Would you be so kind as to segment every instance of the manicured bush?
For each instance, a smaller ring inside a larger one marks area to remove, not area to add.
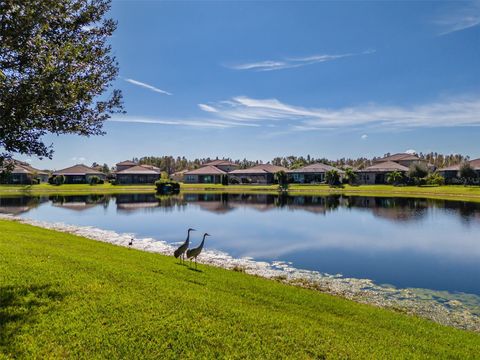
[[[161,179],[157,181],[156,180],[155,184],[157,191],[157,193],[162,194],[176,194],[180,192],[180,184],[177,182],[170,180]]]
[[[445,179],[441,175],[436,172],[429,174],[425,179],[427,185],[433,185],[440,186],[445,184]]]
[[[90,185],[102,184],[105,182],[97,176],[93,176],[89,178],[88,181]]]

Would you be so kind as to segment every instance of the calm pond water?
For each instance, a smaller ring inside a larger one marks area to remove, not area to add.
[[[90,226],[164,240],[171,243],[183,241],[187,227],[199,229],[193,236],[193,245],[199,243],[203,231],[214,235],[207,240],[206,247],[224,251],[235,257],[251,257],[257,260],[291,262],[294,267],[350,277],[371,279],[380,284],[390,284],[400,288],[421,288],[455,293],[459,292],[480,295],[480,204],[449,201],[416,199],[332,196],[324,197],[263,195],[201,194],[187,194],[158,198],[152,194],[26,197],[0,197],[0,213],[11,213],[27,218],[85,226]]]

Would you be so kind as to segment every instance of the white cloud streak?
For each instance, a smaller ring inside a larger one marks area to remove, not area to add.
[[[169,119],[147,117],[123,116],[121,117],[114,117],[108,120],[111,122],[139,124],[153,124],[175,126],[189,127],[196,128],[215,128],[222,129],[242,126],[251,127],[258,127],[258,124],[241,123],[219,119],[175,119],[167,118]]]
[[[287,58],[280,60],[270,60],[248,63],[229,65],[225,65],[225,67],[235,70],[269,71],[279,70],[292,68],[296,68],[319,63],[326,62],[348,57],[371,54],[375,53],[375,50],[368,50],[361,53],[352,53],[332,55],[326,54],[315,55],[304,57],[299,57]]]
[[[460,2],[452,2],[444,11],[445,13],[435,19],[433,22],[441,28],[440,35],[446,35],[455,32],[471,28],[480,25],[480,0],[472,0],[474,1]],[[455,5],[455,8],[450,7]],[[458,4],[462,4],[459,7]]]
[[[127,82],[131,83],[131,84],[145,88],[155,92],[167,95],[172,95],[172,93],[166,91],[158,88],[154,86],[129,78],[128,78],[123,79]]]
[[[425,127],[480,126],[480,97],[464,97],[406,107],[372,104],[335,109],[323,108],[313,108],[296,106],[283,103],[276,99],[255,99],[243,96],[239,96],[215,105],[209,105],[209,112],[222,119],[226,119],[240,123],[263,124],[281,123],[286,124],[293,130],[304,131],[313,130],[364,127],[368,126],[383,129],[407,129]]]

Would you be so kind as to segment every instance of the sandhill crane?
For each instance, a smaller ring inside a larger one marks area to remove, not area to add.
[[[195,262],[195,268],[197,268],[197,256],[201,253],[203,249],[206,236],[211,236],[207,233],[206,232],[203,236],[203,238],[201,244],[196,248],[188,249],[186,253],[188,259],[194,258]]]
[[[131,238],[128,244],[128,245],[130,248],[133,244],[133,240],[135,239]]]
[[[190,239],[190,232],[192,231],[196,231],[195,229],[189,228],[187,232],[187,237],[185,241],[179,248],[174,251],[174,254],[175,258],[179,258],[184,260],[184,255],[188,248]]]

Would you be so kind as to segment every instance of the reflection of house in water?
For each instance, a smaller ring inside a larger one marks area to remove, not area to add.
[[[50,196],[49,199],[52,203],[53,206],[58,207],[64,208],[77,211],[81,211],[89,209],[99,205],[108,206],[109,197],[104,195],[86,195],[64,196],[60,196],[56,195],[54,196]]]
[[[120,194],[116,196],[116,204],[118,210],[128,211],[132,211],[140,209],[151,208],[159,207],[160,206],[158,198],[153,194]]]
[[[396,198],[370,197],[346,197],[347,206],[350,207],[370,209],[372,213],[376,216],[387,219],[398,221],[410,221],[417,220],[425,215],[429,206],[428,201],[424,199]]]
[[[43,203],[47,202],[49,198],[43,197],[21,196],[14,197],[0,197],[0,213],[5,214],[9,214],[18,215],[27,212]]]

